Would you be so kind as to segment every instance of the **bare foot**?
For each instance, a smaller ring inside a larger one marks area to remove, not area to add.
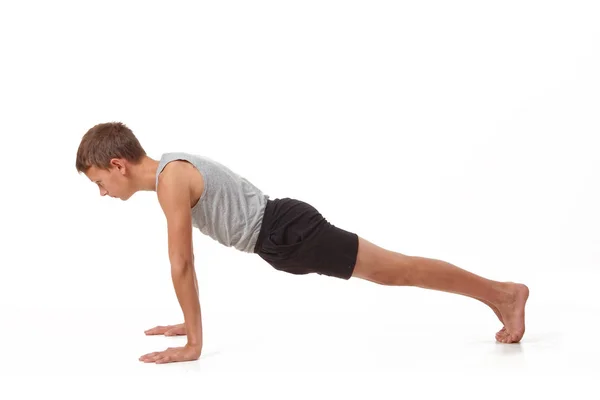
[[[504,325],[504,321],[502,316],[498,308],[491,303],[485,300],[481,299],[478,299],[490,307],[497,316],[501,323]],[[506,329],[503,325],[503,328],[496,334],[496,338],[498,339],[498,335],[501,334],[505,334],[503,333],[507,330]]]
[[[506,301],[496,305],[500,313],[505,324],[503,329],[496,333],[496,340],[503,343],[515,343],[521,340],[525,331],[525,307],[529,294],[529,290],[527,285],[510,282],[505,282],[505,289],[508,294]]]
[[[501,323],[504,325],[504,322],[501,314],[497,307],[496,308],[493,304],[485,302],[494,312],[497,316]]]

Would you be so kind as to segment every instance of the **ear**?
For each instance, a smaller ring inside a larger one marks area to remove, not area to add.
[[[111,158],[110,164],[123,174],[125,174],[126,165],[125,164],[122,159],[114,158],[112,160]]]

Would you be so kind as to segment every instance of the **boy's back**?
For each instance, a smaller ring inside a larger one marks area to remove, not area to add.
[[[246,252],[253,253],[260,229],[265,207],[269,197],[249,181],[226,166],[205,156],[181,152],[170,152],[162,155],[159,161],[156,176],[156,186],[158,194],[158,184],[160,173],[171,161],[182,160],[192,165],[195,171],[191,171],[196,177],[192,176],[192,190],[196,191],[197,204],[191,204],[193,225],[199,229],[202,233],[209,236],[221,244]]]

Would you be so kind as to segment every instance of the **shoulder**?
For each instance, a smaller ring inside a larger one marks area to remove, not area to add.
[[[158,177],[157,190],[157,194],[159,201],[163,207],[178,203],[184,202],[184,200],[189,201],[190,187],[190,183],[189,176],[187,172],[187,162],[178,160],[173,160],[166,164]]]
[[[174,160],[167,163],[159,175],[157,187],[158,197],[161,204],[169,202],[182,202],[184,198],[190,207],[197,202],[204,190],[204,181],[202,176],[193,164],[185,160]]]
[[[187,162],[183,160],[174,160],[168,162],[163,168],[158,177],[158,185],[160,188],[161,184],[171,185],[174,183],[182,183],[185,179],[186,170]],[[159,194],[161,192],[157,190]]]

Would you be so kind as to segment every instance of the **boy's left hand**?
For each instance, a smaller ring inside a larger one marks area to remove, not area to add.
[[[187,361],[193,361],[199,359],[201,352],[201,346],[192,346],[187,344],[183,347],[169,347],[168,349],[161,352],[157,352],[149,353],[140,357],[139,360],[145,362],[163,363]]]

